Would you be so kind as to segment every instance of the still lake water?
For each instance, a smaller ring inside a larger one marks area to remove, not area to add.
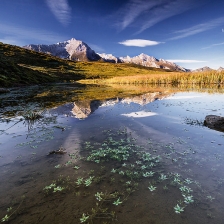
[[[224,133],[209,129],[203,125],[204,117],[211,114],[222,116],[224,108],[223,94],[190,91],[150,92],[134,96],[108,98],[97,100],[85,95],[85,90],[82,86],[63,86],[63,98],[58,92],[51,89],[36,87],[29,89],[14,89],[8,94],[1,94],[0,151],[0,218],[8,219],[7,223],[106,223],[177,224],[181,223],[192,224],[210,223],[219,224],[224,223]],[[24,120],[21,116],[25,107],[39,111],[42,107],[47,108],[44,112],[44,117],[32,123]],[[80,97],[71,100],[74,93]],[[96,87],[94,91],[99,91],[100,87]],[[46,98],[50,93],[52,98]]]

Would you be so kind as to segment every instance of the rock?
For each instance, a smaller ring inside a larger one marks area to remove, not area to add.
[[[213,115],[208,115],[205,117],[204,124],[204,125],[211,129],[216,129],[214,130],[223,131],[224,133],[224,117]]]
[[[0,95],[2,93],[6,93],[10,92],[10,90],[5,88],[0,88]]]

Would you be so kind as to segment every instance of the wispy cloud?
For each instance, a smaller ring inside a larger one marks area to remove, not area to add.
[[[89,43],[87,44],[96,52],[100,53],[105,52],[105,51],[106,50],[101,47],[95,44]]]
[[[204,23],[193,26],[189,28],[183,29],[175,32],[173,33],[178,35],[174,37],[169,39],[170,40],[175,40],[183,38],[197,34],[205,31],[210,30],[217,27],[222,25],[224,22],[224,17],[222,17],[215,19],[211,20],[206,23]]]
[[[194,60],[189,60],[185,59],[187,60],[179,59],[168,59],[166,60],[170,62],[181,63],[201,63],[206,62],[208,61]]]
[[[154,41],[141,39],[133,39],[129,40],[126,40],[118,43],[126,46],[144,47],[151,46],[160,44],[161,42]]]
[[[143,0],[130,0],[125,6],[125,7],[119,10],[118,15],[119,13],[121,18],[122,17],[121,21],[118,24],[118,25],[122,31],[124,29],[128,26],[135,21],[135,19],[148,10],[149,10],[157,5],[160,0],[157,2],[158,1],[153,1],[147,2]]]
[[[224,42],[221,43],[216,44],[212,44],[212,45],[202,48],[203,49],[207,49],[217,46],[224,45]]]
[[[46,0],[46,2],[48,6],[57,19],[61,24],[65,25],[65,26],[69,24],[71,17],[71,9],[68,3],[68,0]]]
[[[60,35],[56,33],[50,32],[45,30],[35,29],[27,27],[22,27],[6,24],[1,24],[0,22],[0,32],[1,36],[5,36],[0,39],[4,40],[3,42],[11,44],[13,43],[21,46],[22,45],[17,43],[22,43],[22,44],[26,43],[31,40],[36,42],[38,41],[41,43],[45,43],[45,44],[57,42],[68,39],[64,36]]]
[[[14,38],[10,36],[6,36],[6,37],[0,39],[0,42],[8,44],[20,46],[25,45],[23,42],[23,41],[16,39],[14,39]]]
[[[202,0],[195,1],[193,0],[152,0],[148,1],[142,0],[130,0],[127,4],[116,13],[116,18],[117,16],[118,20],[117,26],[122,30],[126,28],[131,25],[138,23],[138,27],[140,27],[139,31],[136,33],[140,33],[154,25],[168,18],[182,13],[200,4],[201,4]]]

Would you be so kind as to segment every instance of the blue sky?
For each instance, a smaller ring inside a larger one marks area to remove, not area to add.
[[[116,56],[134,56],[143,53],[159,58],[170,60],[186,68],[193,69],[206,66],[216,69],[224,65],[224,0],[126,0],[122,1],[118,0],[15,0],[0,0],[0,42],[21,46],[29,44],[50,44],[64,41],[73,38],[84,41],[93,49],[99,53],[110,53]]]

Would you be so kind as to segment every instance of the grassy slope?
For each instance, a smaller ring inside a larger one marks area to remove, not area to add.
[[[66,60],[61,59],[47,54],[41,53],[24,49],[20,47],[4,44],[0,42],[0,87],[8,87],[22,85],[26,85],[50,82],[56,81],[71,80],[77,81],[83,79],[103,79],[115,77],[119,76],[148,75],[153,74],[166,73],[164,70],[148,68],[141,66],[129,64],[116,64],[101,62],[77,62]]]

